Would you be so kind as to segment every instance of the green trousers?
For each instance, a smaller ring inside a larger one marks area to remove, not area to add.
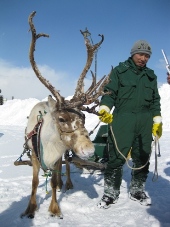
[[[131,148],[131,156],[133,163],[133,167],[138,168],[146,164],[149,158],[151,151],[152,135],[153,117],[150,111],[141,111],[143,112],[131,113],[126,112],[122,113],[115,113],[113,118],[112,127],[118,148],[126,158]],[[126,162],[124,158],[120,155],[116,148],[112,133],[111,134],[110,127],[108,131],[109,149],[109,160],[104,175],[104,194],[112,197],[117,196],[120,192],[120,187],[122,179],[122,168],[125,162]],[[144,168],[137,170],[132,170],[132,181],[134,185],[137,185],[142,188],[147,178],[149,170],[149,162]]]

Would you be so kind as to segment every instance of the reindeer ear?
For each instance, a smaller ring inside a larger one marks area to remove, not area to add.
[[[51,95],[49,95],[48,98],[48,104],[50,112],[52,112],[56,110],[57,110],[57,102],[53,99]]]

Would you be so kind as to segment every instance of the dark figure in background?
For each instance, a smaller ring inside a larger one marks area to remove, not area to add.
[[[167,71],[167,82],[170,86],[170,75]]]

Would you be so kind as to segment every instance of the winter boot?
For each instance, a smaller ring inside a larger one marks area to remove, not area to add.
[[[113,170],[111,170],[111,173],[105,172],[104,177],[104,194],[103,196],[97,205],[99,208],[103,208],[106,209],[110,207],[112,205],[110,204],[115,204],[118,200],[120,192],[120,186],[122,177],[122,167],[118,167]]]
[[[151,205],[151,198],[148,197],[144,191],[144,182],[141,178],[139,181],[139,179],[137,180],[132,180],[130,186],[130,191],[129,195],[130,199],[131,199],[138,202],[142,205],[146,206]]]
[[[130,193],[130,199],[138,202],[142,205],[147,206],[151,205],[151,198],[148,197],[144,191],[139,191],[135,193],[134,194]]]
[[[117,202],[119,197],[113,198],[109,197],[105,195],[103,195],[103,196],[97,205],[97,207],[105,209],[108,209],[111,205],[112,204],[118,203]]]

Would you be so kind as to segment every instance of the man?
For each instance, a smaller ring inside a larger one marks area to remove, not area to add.
[[[106,91],[110,91],[110,94],[104,95],[101,100],[99,111],[99,119],[105,123],[109,123],[110,129],[108,133],[109,147],[109,160],[104,175],[104,194],[97,206],[101,208],[109,208],[112,204],[116,203],[119,197],[122,178],[122,168],[125,162],[125,158],[117,151],[119,150],[126,158],[131,149],[131,156],[133,163],[132,175],[129,194],[131,199],[139,202],[144,205],[150,205],[151,203],[150,198],[146,195],[144,190],[147,177],[149,170],[149,160],[151,151],[152,135],[157,136],[160,138],[162,134],[162,121],[160,105],[160,98],[157,87],[157,78],[153,70],[149,69],[146,65],[152,53],[150,45],[145,40],[138,40],[133,46],[130,53],[132,55],[126,61],[121,63],[113,69],[110,77],[111,81],[106,86],[104,90]],[[110,112],[113,106],[115,107],[112,115]]]

